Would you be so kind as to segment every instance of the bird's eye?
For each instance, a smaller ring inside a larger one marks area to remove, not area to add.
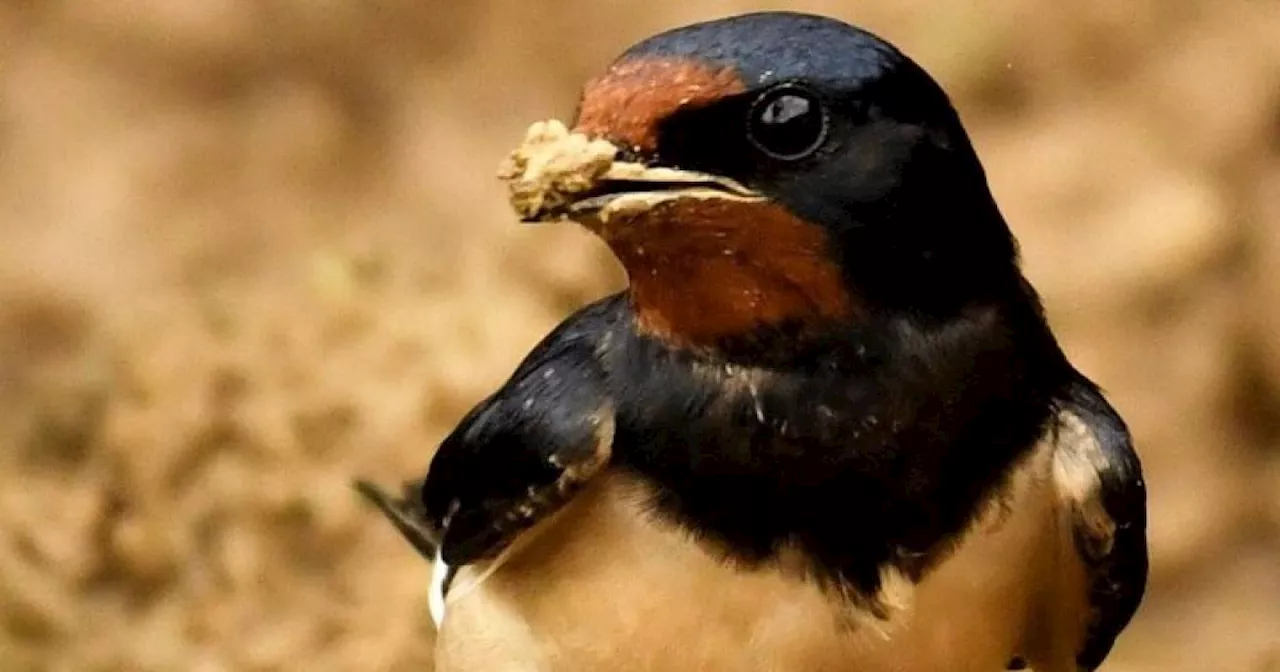
[[[781,85],[760,95],[750,108],[747,132],[750,141],[760,150],[774,159],[787,160],[797,160],[807,157],[821,146],[826,137],[828,120],[826,112],[817,96],[805,89],[792,85]]]

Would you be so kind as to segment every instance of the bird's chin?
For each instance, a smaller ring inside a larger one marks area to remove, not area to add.
[[[643,214],[660,205],[682,200],[706,200],[759,201],[765,199],[759,193],[732,179],[707,173],[619,160],[620,149],[608,141],[589,137],[554,121],[536,123],[529,129],[524,142],[503,164],[498,176],[507,182],[511,204],[524,222],[574,220],[596,231],[615,223],[639,221]]]

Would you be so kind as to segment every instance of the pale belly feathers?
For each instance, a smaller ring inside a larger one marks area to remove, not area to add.
[[[616,473],[600,477],[557,516],[531,532],[494,567],[463,567],[453,582],[437,644],[436,672],[720,671],[773,672],[998,672],[1015,652],[1026,657],[1039,672],[1070,672],[1082,621],[1084,589],[1052,478],[1053,447],[1044,443],[1023,461],[999,503],[992,503],[954,550],[915,586],[897,573],[888,574],[883,599],[895,607],[887,620],[880,620],[773,566],[749,571],[724,562],[685,532],[645,511],[640,485]]]

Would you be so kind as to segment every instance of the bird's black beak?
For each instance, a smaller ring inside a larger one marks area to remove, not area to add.
[[[764,200],[759,193],[731,179],[716,175],[647,164],[623,159],[621,150],[610,142],[570,131],[559,121],[535,123],[529,130],[524,142],[503,164],[498,176],[507,182],[511,203],[524,222],[538,222],[569,219],[585,223],[606,222],[618,216],[640,214],[661,203],[679,199],[727,199],[741,201]]]

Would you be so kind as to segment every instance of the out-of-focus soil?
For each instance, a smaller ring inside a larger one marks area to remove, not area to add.
[[[0,1],[0,609],[0,670],[429,670],[425,564],[348,491],[352,475],[392,481],[422,472],[438,438],[567,311],[622,284],[621,275],[600,246],[570,226],[519,227],[493,172],[531,120],[571,114],[578,84],[631,42],[664,27],[756,6],[740,0],[657,3],[248,0]],[[796,2],[871,27],[915,56],[953,92],[1069,354],[1108,389],[1136,432],[1150,478],[1154,564],[1150,597],[1110,662],[1110,670],[1262,672],[1280,667],[1280,4],[1258,0],[941,3]]]

